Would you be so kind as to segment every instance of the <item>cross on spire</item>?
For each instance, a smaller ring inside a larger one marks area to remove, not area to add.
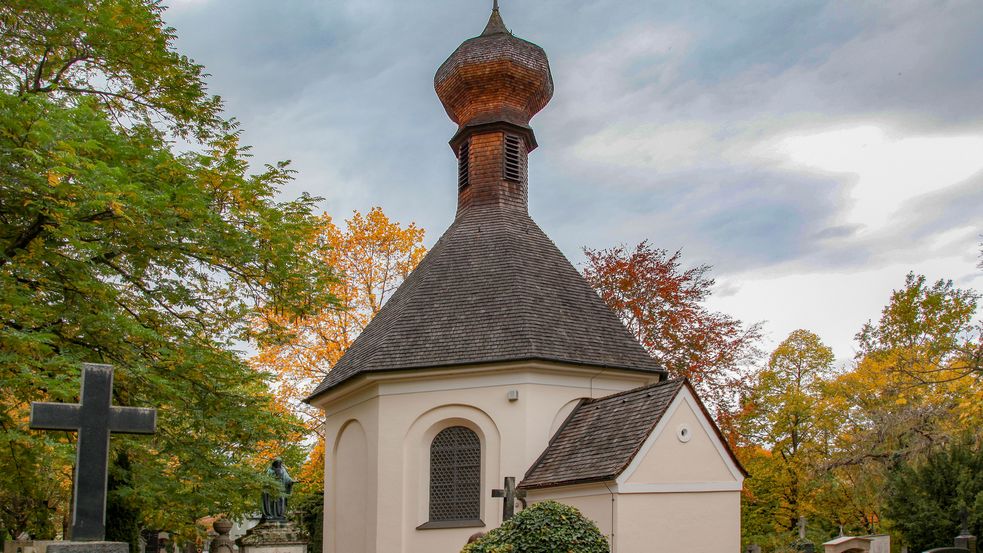
[[[499,9],[499,4],[498,0],[493,0],[493,11],[498,11]]]
[[[514,515],[515,509],[515,501],[518,500],[525,506],[526,490],[517,490],[515,486],[515,477],[511,477],[504,478],[504,489],[492,489],[492,497],[504,499],[503,506],[503,522],[509,519]]]
[[[78,432],[75,478],[73,489],[73,516],[72,539],[78,541],[103,541],[105,537],[105,518],[108,456],[111,433],[154,434],[156,425],[156,410],[147,408],[115,407],[111,405],[112,397],[113,366],[109,365],[84,364],[79,404],[33,402],[31,406],[30,427],[34,429],[74,431]]]

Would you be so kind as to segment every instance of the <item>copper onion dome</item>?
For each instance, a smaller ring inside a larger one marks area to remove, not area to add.
[[[505,123],[524,128],[531,139],[530,119],[548,103],[553,93],[553,84],[546,52],[537,45],[516,37],[506,28],[496,4],[483,34],[463,42],[451,56],[440,66],[435,76],[435,90],[450,118],[460,126],[453,143],[474,128]],[[536,142],[530,139],[530,147]]]

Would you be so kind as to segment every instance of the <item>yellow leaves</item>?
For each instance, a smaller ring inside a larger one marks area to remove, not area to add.
[[[340,307],[331,307],[302,319],[289,318],[277,313],[266,313],[267,318],[292,332],[293,337],[288,343],[264,347],[251,361],[254,367],[275,374],[275,392],[283,405],[288,405],[309,421],[318,415],[300,402],[338,361],[354,340],[427,252],[422,243],[425,231],[411,223],[405,227],[387,217],[380,208],[376,207],[364,215],[356,211],[342,229],[335,225],[331,217],[324,214],[307,242],[321,261],[335,270],[339,277],[330,287],[330,293],[339,299]]]
[[[62,177],[57,173],[53,171],[47,171],[47,181],[50,187],[55,187],[59,185]]]

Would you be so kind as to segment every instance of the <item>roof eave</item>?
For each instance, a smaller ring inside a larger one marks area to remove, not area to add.
[[[406,366],[365,371],[357,371],[350,376],[319,391],[314,392],[302,400],[312,406],[314,400],[346,383],[357,381],[358,377],[376,374],[389,374],[401,371],[417,370],[440,369],[451,367],[470,367],[503,363],[542,362],[556,363],[603,369],[621,370],[659,375],[661,383],[669,373],[664,369],[656,367],[650,368],[645,368],[578,361],[558,358],[529,356],[531,357],[491,359],[462,362],[451,362],[438,364],[417,366]]]

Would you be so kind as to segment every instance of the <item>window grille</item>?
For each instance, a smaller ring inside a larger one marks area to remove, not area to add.
[[[519,136],[506,133],[504,147],[504,173],[505,179],[520,182],[522,181],[522,158],[520,152],[522,142]]]
[[[480,468],[481,462],[479,437],[471,430],[464,427],[457,426],[448,428],[438,433],[431,444],[430,455],[430,493],[429,516],[430,522],[474,520],[480,519]]]
[[[469,140],[465,140],[460,146],[458,152],[458,159],[459,163],[458,168],[458,181],[459,191],[465,189],[469,184]]]

